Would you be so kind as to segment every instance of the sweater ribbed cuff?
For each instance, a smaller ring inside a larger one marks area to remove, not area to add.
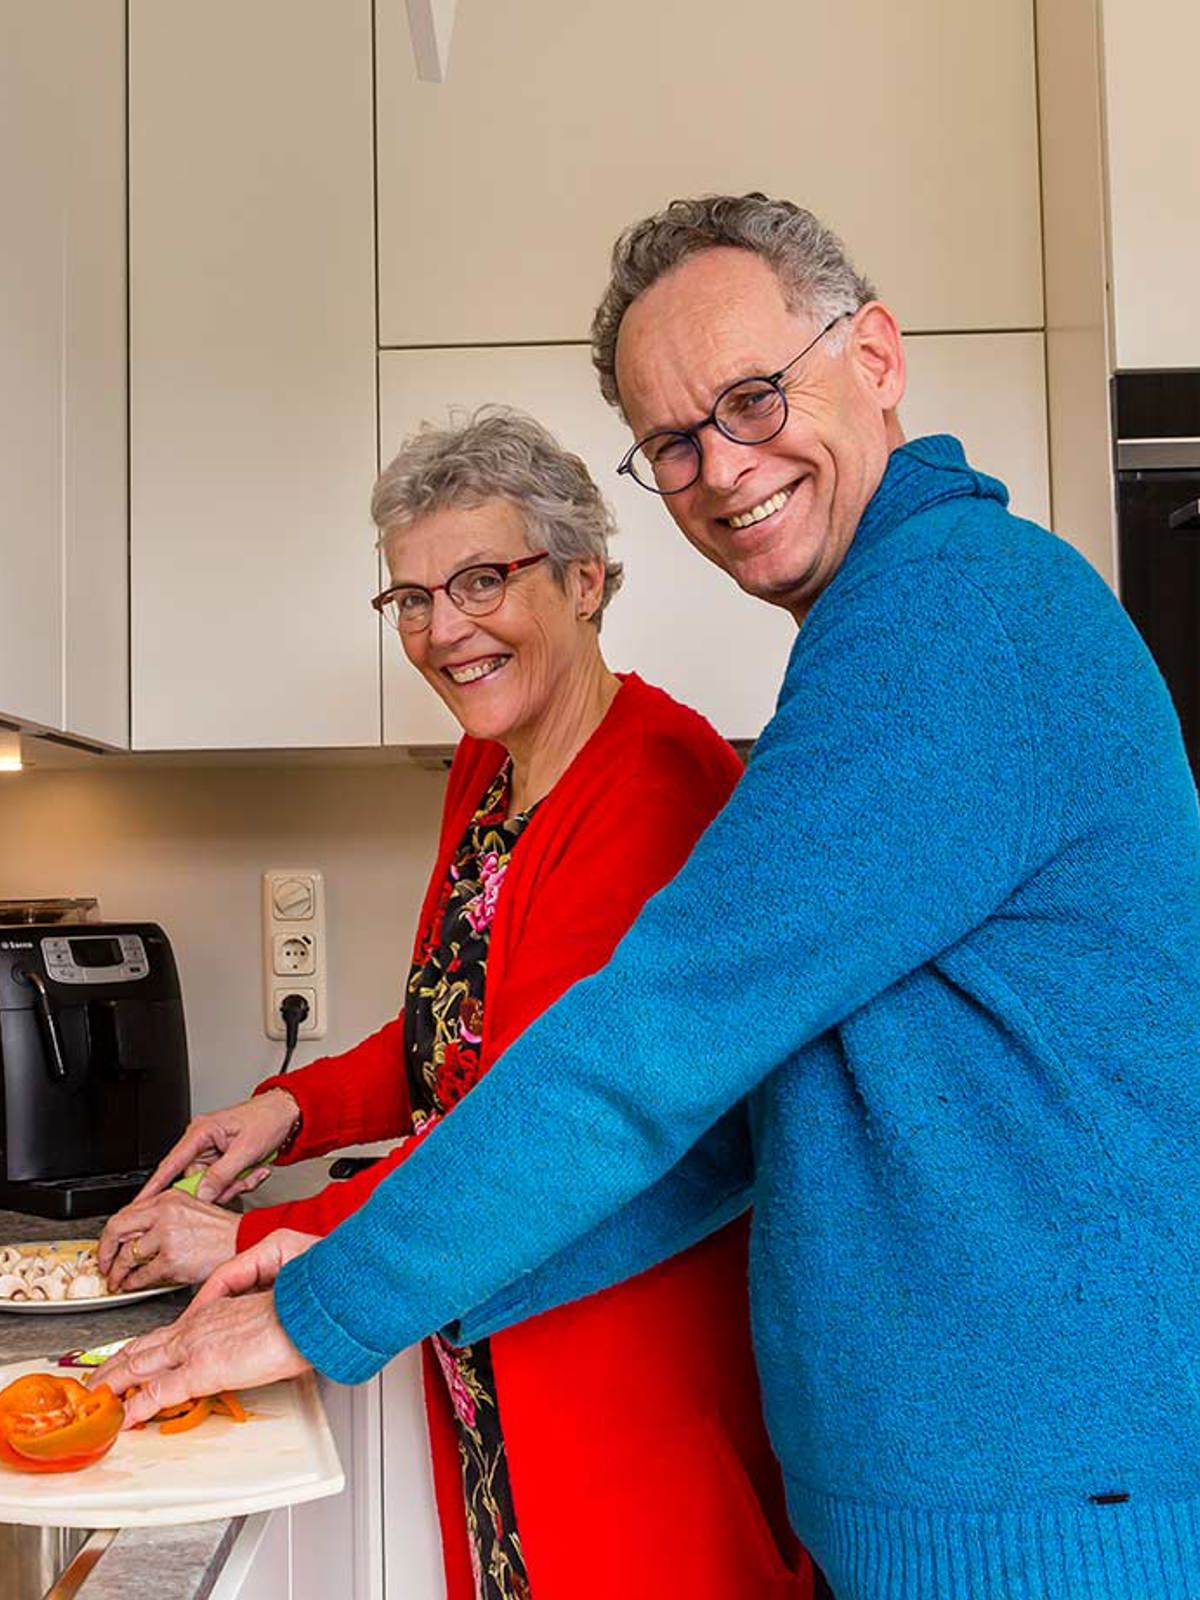
[[[275,1308],[285,1331],[295,1346],[318,1372],[343,1384],[361,1383],[372,1376],[391,1360],[391,1353],[378,1351],[362,1343],[334,1318],[319,1291],[319,1282],[314,1283],[314,1262],[309,1259],[327,1247],[320,1243],[289,1262],[279,1273],[274,1286]]]
[[[788,1503],[792,1521],[840,1600],[1092,1600],[1200,1600],[1200,1498],[1175,1501],[1134,1499],[1118,1504],[1053,1504],[1025,1512],[963,1513],[869,1505],[819,1493],[788,1482]]]

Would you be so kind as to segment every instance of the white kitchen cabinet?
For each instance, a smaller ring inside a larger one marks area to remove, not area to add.
[[[1200,54],[1200,9],[1195,0],[1102,0],[1103,84],[1105,96],[1113,365],[1117,368],[1200,367],[1200,121],[1197,115],[1196,73]]]
[[[289,1509],[285,1507],[275,1511],[257,1514],[246,1519],[210,1592],[209,1600],[291,1600],[291,1575],[289,1553]]]
[[[1002,480],[1009,487],[1011,508],[1018,514],[1048,526],[1050,517],[1044,342],[1040,332],[949,336],[913,336],[906,339],[907,390],[898,412],[907,438],[946,431],[960,438],[971,465]]]
[[[341,1494],[291,1507],[290,1536],[291,1600],[383,1600],[382,1456],[381,1437],[381,1379],[373,1379],[362,1385],[348,1388],[321,1377],[318,1386],[346,1481]],[[407,1600],[420,1600],[414,1592]]]
[[[379,569],[367,507],[375,469],[375,332],[371,0],[211,0],[130,0],[131,521],[133,732],[134,748],[330,747],[379,744],[378,629],[369,605]]]
[[[1055,528],[1079,546],[1110,584],[1115,582],[1115,529],[1108,383],[1106,217],[1098,0],[1036,0],[1045,271],[1047,400]]]
[[[320,1378],[321,1398],[346,1479],[340,1494],[248,1517],[236,1538],[212,1592],[213,1600],[359,1600],[384,1600],[384,1551],[382,1518],[381,1385],[379,1378],[351,1389]],[[407,1600],[428,1600],[424,1591],[413,1587],[391,1591]]]
[[[599,395],[585,346],[389,352],[380,357],[381,461],[386,462],[423,419],[445,422],[449,408],[499,401],[529,410],[584,459],[615,509],[619,530],[611,552],[625,563],[625,583],[606,613],[601,643],[614,670],[632,669],[703,712],[727,738],[753,739],[769,719],[795,629],[790,616],[745,595],[688,547],[660,501],[613,470],[628,444],[628,431]],[[909,435],[948,429],[959,434],[975,464],[1008,482],[1016,510],[1045,522],[1048,516],[1045,401],[1042,342],[1039,334],[918,336],[907,341],[910,381],[901,417]],[[384,738],[394,744],[450,743],[457,737],[457,726],[409,664],[396,637],[384,640]]]
[[[381,344],[387,347],[582,339],[604,282],[610,245],[620,229],[679,195],[761,189],[806,204],[842,234],[862,267],[912,328],[936,331],[1040,327],[1042,314],[1032,6],[1025,0],[948,6],[944,0],[827,0],[763,7],[615,0],[599,7],[530,0],[514,5],[458,0],[445,83],[418,80],[404,5],[377,7]]]
[[[419,1349],[409,1349],[389,1363],[379,1376],[382,1413],[383,1484],[382,1512],[385,1580],[384,1600],[444,1600],[446,1592],[424,1407]]]
[[[123,0],[47,0],[43,5],[4,7],[0,17],[0,183],[5,205],[4,247],[0,254],[0,715],[118,747],[128,742],[124,129],[125,17]]]

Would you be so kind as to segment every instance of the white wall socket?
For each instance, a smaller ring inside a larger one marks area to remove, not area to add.
[[[310,869],[272,869],[264,872],[262,882],[264,1027],[268,1038],[282,1040],[286,1032],[279,1005],[288,994],[301,994],[309,1004],[309,1014],[299,1027],[300,1039],[323,1037],[327,1031],[327,1005],[324,888],[322,872]]]

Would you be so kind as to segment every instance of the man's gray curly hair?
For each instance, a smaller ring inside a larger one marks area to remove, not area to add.
[[[622,565],[608,557],[608,540],[616,531],[613,515],[581,458],[565,450],[542,424],[519,410],[492,404],[468,414],[452,412],[450,426],[437,427],[427,423],[407,440],[378,478],[371,498],[371,516],[380,533],[380,544],[424,516],[443,509],[476,507],[495,497],[509,502],[522,514],[530,549],[546,549],[551,568],[561,586],[572,562],[599,558],[605,567],[602,601],[591,619],[599,629],[601,614],[622,583]]]
[[[776,271],[789,311],[810,313],[821,322],[855,310],[876,297],[873,285],[856,271],[839,239],[810,212],[790,202],[753,192],[740,196],[713,195],[672,201],[666,208],[624,230],[612,251],[610,281],[591,324],[592,358],[604,397],[615,408],[622,409],[615,371],[617,341],[621,322],[630,305],[649,287],[690,255],[715,247],[736,247],[759,255]]]

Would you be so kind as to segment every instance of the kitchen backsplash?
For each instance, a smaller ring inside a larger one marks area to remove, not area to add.
[[[85,894],[99,897],[101,917],[158,921],[171,937],[179,966],[189,1039],[194,1106],[201,1110],[234,1101],[276,1066],[283,1047],[266,1039],[262,1022],[261,872],[270,867],[310,867],[325,873],[329,1030],[325,1039],[300,1044],[296,1064],[348,1047],[399,1010],[416,917],[436,844],[445,774],[405,764],[310,768],[298,766],[127,768],[100,760],[81,770],[32,770],[0,780],[0,898]]]

